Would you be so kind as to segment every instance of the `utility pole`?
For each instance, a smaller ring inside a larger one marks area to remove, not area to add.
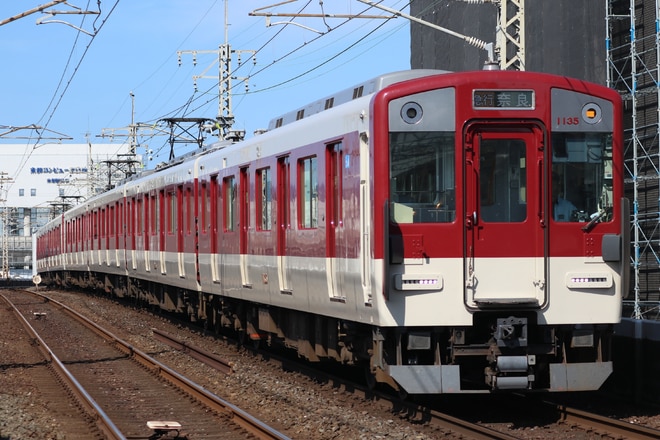
[[[137,155],[138,141],[138,137],[147,136],[152,136],[168,135],[167,131],[153,124],[147,124],[135,122],[135,96],[132,90],[129,94],[131,98],[131,122],[127,127],[111,128],[103,128],[100,135],[96,135],[96,137],[103,138],[110,138],[111,142],[116,138],[126,138],[129,143],[129,151],[133,156]],[[148,145],[142,145],[145,149],[145,155],[142,160],[148,160],[149,150]]]
[[[197,54],[217,54],[218,71],[218,75],[207,75],[207,73],[213,65],[215,61],[204,70],[201,75],[193,75],[193,82],[195,90],[197,92],[197,79],[214,79],[218,81],[218,86],[219,104],[215,127],[211,127],[216,130],[218,138],[222,140],[240,140],[244,138],[245,133],[241,131],[234,131],[232,128],[235,119],[233,114],[232,103],[232,84],[233,80],[240,80],[244,82],[246,91],[248,90],[248,77],[236,77],[232,68],[232,58],[233,54],[237,54],[237,69],[242,66],[241,55],[244,53],[251,53],[250,57],[256,66],[256,60],[254,56],[257,52],[253,50],[232,50],[229,43],[228,32],[228,0],[225,0],[225,22],[224,27],[225,33],[224,37],[226,41],[216,50],[186,50],[177,52],[178,60],[178,64],[181,65],[181,58],[182,54],[191,54],[193,59],[193,65],[197,65]]]
[[[9,226],[9,212],[6,204],[7,198],[6,200],[7,189],[5,185],[13,182],[13,178],[7,177],[7,172],[0,172],[0,201],[2,204],[3,213],[2,211],[3,232],[2,237],[2,278],[9,279],[9,257],[8,248]]]
[[[496,44],[500,62],[500,67],[503,71],[509,69],[523,71],[525,70],[525,0],[494,0],[498,5],[498,26],[496,34]]]

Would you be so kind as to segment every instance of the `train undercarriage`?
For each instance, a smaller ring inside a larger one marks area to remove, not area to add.
[[[120,298],[130,299],[162,311],[186,316],[191,321],[219,334],[226,330],[233,331],[245,343],[284,347],[296,351],[298,356],[312,362],[334,361],[346,365],[356,365],[365,368],[368,385],[383,383],[405,394],[470,393],[501,391],[577,391],[598,389],[612,372],[611,351],[612,325],[585,325],[545,326],[536,324],[536,313],[521,310],[516,312],[495,310],[474,313],[473,327],[449,327],[399,328],[379,327],[244,301],[212,294],[191,291],[123,276],[82,272],[53,272],[41,275],[44,284],[95,290]]]

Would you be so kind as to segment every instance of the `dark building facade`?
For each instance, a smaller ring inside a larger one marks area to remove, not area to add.
[[[606,2],[590,0],[525,0],[525,23],[526,47],[525,70],[566,75],[602,84],[606,83]],[[486,51],[469,45],[459,38],[429,27],[413,23],[411,27],[411,68],[431,68],[455,71],[480,70],[486,60]],[[456,32],[488,42],[496,42],[497,8],[494,4],[470,4],[457,1],[413,0],[410,7],[411,15]]]

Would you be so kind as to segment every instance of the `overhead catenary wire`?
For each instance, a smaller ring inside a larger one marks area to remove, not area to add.
[[[64,88],[54,105],[55,98],[63,81],[65,73],[69,65],[70,59],[67,62],[65,69],[51,100],[40,120],[41,121],[48,112],[48,109],[52,108],[46,122],[43,126],[45,130],[53,117],[66,93],[70,86],[84,59],[96,37],[116,8],[120,0],[116,0],[115,4],[111,7],[107,15],[103,20],[96,31],[92,36],[85,48],[73,71],[68,79]],[[20,163],[13,175],[19,175],[26,165],[33,152],[37,147],[42,138],[41,132],[34,141],[28,141],[28,144],[33,143],[33,147],[29,150]],[[76,44],[74,41],[74,46],[70,54],[70,58]],[[82,21],[83,23],[86,17],[83,14]],[[78,31],[76,42],[81,31]],[[97,0],[99,5],[100,10],[100,0]],[[12,186],[10,184],[8,189]]]
[[[259,93],[277,88],[297,80],[320,68],[350,51],[354,47],[366,39],[386,24],[392,18],[388,18],[382,23],[340,51],[314,66],[281,82],[253,91],[246,92],[241,94],[245,95]],[[249,78],[253,78],[258,75],[264,72],[323,37],[327,34],[318,35],[306,42],[296,47],[250,75]],[[259,48],[255,52],[255,56],[263,50],[276,39],[278,35],[285,30],[286,25]],[[214,97],[207,100],[191,110],[195,112],[208,105],[218,98]],[[218,83],[216,83],[194,100],[194,101],[209,93],[217,87]],[[355,18],[350,18],[331,29],[335,30],[345,25]],[[362,15],[367,11],[374,7],[368,6],[362,11],[355,15],[358,16]],[[242,84],[241,80],[232,85],[234,89]],[[299,11],[300,12],[311,3],[307,2]],[[242,68],[246,63],[238,66],[236,71]],[[409,6],[409,1],[401,10]],[[172,114],[172,111],[167,114]]]

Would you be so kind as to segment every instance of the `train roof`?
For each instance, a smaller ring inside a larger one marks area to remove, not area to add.
[[[416,69],[396,72],[385,74],[340,91],[282,115],[271,120],[268,127],[269,131],[273,130],[282,126],[313,115],[358,98],[372,94],[392,84],[421,77],[440,74],[449,72],[443,70],[427,69]]]
[[[417,78],[447,73],[448,71],[432,69],[414,69],[385,74],[360,83],[354,86],[337,92],[331,95],[313,102],[305,106],[287,113],[271,120],[267,132],[291,123],[314,115],[360,98],[368,96],[393,84]],[[146,170],[129,177],[118,183],[118,186],[137,181],[143,178],[189,161],[194,158],[228,147],[236,143],[232,140],[222,140],[205,146],[156,165],[154,169]]]

